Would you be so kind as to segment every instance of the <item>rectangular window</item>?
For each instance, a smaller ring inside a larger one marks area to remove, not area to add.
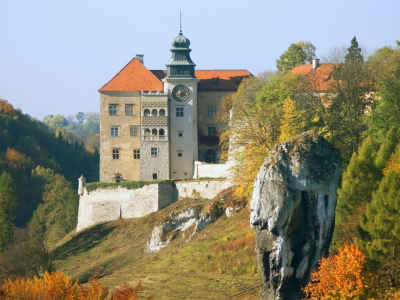
[[[113,104],[111,105],[109,105],[109,115],[117,115],[117,105]]]
[[[208,107],[208,117],[215,117],[216,115],[216,109],[218,108],[214,107]]]
[[[176,117],[183,117],[183,109],[185,108],[181,107],[176,107]]]
[[[158,155],[157,151],[158,149],[154,147],[152,147],[151,150],[151,156],[153,157],[157,157]]]
[[[208,134],[209,136],[213,136],[216,135],[216,127],[212,126],[208,127]]]
[[[134,115],[134,113],[133,104],[126,104],[125,107],[125,111],[126,115]]]
[[[182,152],[178,152],[178,157],[182,157]]]
[[[119,149],[113,149],[113,159],[119,159]]]
[[[157,173],[153,173],[152,176],[153,180],[157,180],[158,178],[158,174]]]
[[[118,137],[119,135],[119,128],[117,127],[111,127],[111,136],[114,137]]]
[[[134,159],[140,159],[140,150],[134,150]]]
[[[130,136],[139,136],[139,132],[138,127],[130,127]]]
[[[178,135],[179,137],[183,137],[183,132],[179,132]]]

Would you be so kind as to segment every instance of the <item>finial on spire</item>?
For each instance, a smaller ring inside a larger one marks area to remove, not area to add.
[[[180,9],[180,34],[182,34],[182,30],[181,19],[182,14],[181,11],[181,7]]]

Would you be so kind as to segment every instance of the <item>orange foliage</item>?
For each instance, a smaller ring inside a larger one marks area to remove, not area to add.
[[[320,265],[318,270],[311,275],[313,281],[305,287],[304,290],[306,296],[305,299],[329,299],[333,300],[346,299],[357,299],[364,294],[366,286],[364,283],[364,278],[362,273],[365,262],[365,255],[361,252],[357,246],[345,244],[345,246],[340,248],[338,254],[320,260]]]
[[[97,282],[97,279],[89,279],[89,286],[85,288],[76,280],[74,285],[68,275],[64,275],[63,273],[50,273],[46,272],[42,278],[35,277],[32,279],[19,278],[15,281],[7,280],[0,289],[0,300],[13,300],[17,299],[24,300],[51,300],[55,299],[60,300],[102,300],[106,299],[109,290],[105,288],[104,289],[102,284]],[[143,288],[139,282],[135,289],[123,283],[122,288],[116,290],[111,298],[107,298],[111,300],[137,300],[140,292],[142,292]],[[152,295],[147,300],[153,299]]]
[[[139,295],[143,290],[143,288],[140,282],[139,282],[135,288],[132,287],[126,284],[122,284],[121,288],[116,290],[113,294],[111,300],[137,300]],[[154,296],[150,296],[147,300],[152,300]]]
[[[6,164],[13,169],[25,169],[27,165],[29,165],[31,163],[31,159],[28,157],[27,159],[24,155],[13,149],[8,148],[6,152]]]
[[[14,107],[5,100],[1,100],[0,98],[0,114],[6,115],[10,117],[12,117],[20,115],[22,113],[18,110],[15,110]]]

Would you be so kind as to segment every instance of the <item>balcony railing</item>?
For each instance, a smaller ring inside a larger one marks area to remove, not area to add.
[[[141,139],[146,140],[162,141],[164,141],[168,140],[168,137],[166,136],[147,136],[145,135],[141,137],[143,138]]]

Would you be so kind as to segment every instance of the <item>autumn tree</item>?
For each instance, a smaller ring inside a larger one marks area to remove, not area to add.
[[[13,244],[13,237],[14,239],[13,230],[14,225],[13,223],[17,213],[16,209],[18,205],[18,195],[15,183],[10,174],[3,172],[0,178],[0,251],[4,250],[4,249],[9,243]]]
[[[302,133],[306,129],[306,124],[304,118],[305,111],[300,109],[297,103],[288,97],[284,102],[283,109],[283,117],[281,123],[281,133],[279,137],[279,141],[282,142],[292,136]]]
[[[283,79],[283,75],[274,75],[270,73],[259,77],[254,77],[244,80],[240,86],[237,93],[225,99],[222,104],[222,109],[218,116],[219,120],[229,120],[229,126],[221,138],[222,149],[228,149],[224,144],[229,143],[229,152],[234,162],[235,166],[233,167],[234,181],[237,187],[235,194],[248,197],[251,195],[253,182],[266,155],[278,141],[280,133],[280,121],[282,114],[282,108],[284,99],[292,95]]]
[[[322,258],[319,262],[319,266],[318,270],[312,273],[311,278],[312,282],[307,285],[303,290],[305,294],[305,299],[361,299],[365,292],[366,288],[363,271],[366,260],[364,255],[357,246],[345,244],[344,247],[339,248],[338,254],[326,258]]]

